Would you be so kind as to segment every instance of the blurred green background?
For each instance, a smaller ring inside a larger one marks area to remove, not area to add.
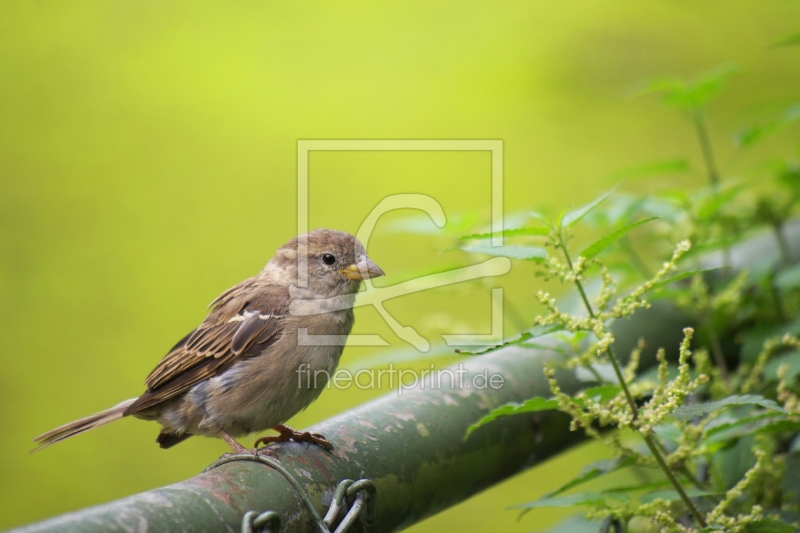
[[[797,30],[800,3],[786,0],[762,3],[745,0],[462,2],[317,2],[299,5],[273,2],[39,2],[8,0],[0,18],[0,295],[0,352],[4,366],[0,376],[0,529],[122,497],[192,476],[227,449],[222,441],[194,438],[167,452],[156,447],[157,425],[127,419],[30,456],[32,436],[140,393],[143,379],[165,352],[203,318],[205,306],[223,290],[254,274],[296,230],[296,143],[298,139],[503,139],[505,148],[505,212],[581,204],[609,187],[616,171],[652,160],[689,155],[695,172],[666,185],[701,183],[698,149],[691,130],[678,114],[660,107],[653,97],[630,98],[639,82],[660,75],[690,75],[732,60],[742,67],[712,114],[712,135],[721,147],[747,110],[797,95],[799,48],[770,48],[770,44]],[[381,198],[401,192],[429,194],[439,201],[452,222],[465,212],[488,217],[489,153],[331,153],[312,153],[310,171],[310,224],[354,232]],[[507,506],[536,498],[606,452],[585,446],[519,476],[413,528],[415,532],[488,529],[510,531],[542,530],[562,514],[539,510],[518,522]],[[537,310],[531,299],[539,284],[523,265],[502,279],[409,295],[386,303],[393,316],[435,342],[439,334],[489,330],[489,286],[514,287],[505,296],[527,318]],[[369,247],[370,256],[390,275],[378,284],[391,284],[415,272],[474,262],[458,252],[446,252],[446,231],[413,236],[392,230],[403,212],[381,218]],[[343,362],[354,369],[363,360],[405,347],[372,308],[359,308],[354,333],[380,333],[392,347],[346,349]],[[339,413],[386,391],[332,390],[290,423],[302,427]]]

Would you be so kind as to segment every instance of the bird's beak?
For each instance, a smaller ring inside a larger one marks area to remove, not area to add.
[[[350,265],[345,269],[338,271],[351,280],[358,280],[369,279],[385,275],[385,273],[373,262],[365,256],[361,256],[356,263]]]

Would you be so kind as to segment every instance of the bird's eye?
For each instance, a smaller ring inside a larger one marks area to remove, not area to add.
[[[329,254],[324,254],[322,258],[324,263],[328,265],[331,265],[335,263],[336,259],[333,255]]]

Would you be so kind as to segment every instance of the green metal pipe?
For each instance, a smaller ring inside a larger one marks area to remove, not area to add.
[[[271,446],[289,477],[264,463],[246,460],[228,462],[185,481],[28,526],[18,531],[33,532],[77,531],[238,531],[245,512],[277,510],[286,531],[318,531],[314,519],[325,514],[340,480],[370,478],[377,488],[377,515],[369,531],[397,531],[450,507],[519,472],[569,448],[584,439],[582,432],[570,432],[568,416],[556,411],[502,418],[474,432],[466,442],[463,438],[468,427],[497,406],[538,396],[550,396],[549,387],[541,369],[544,362],[558,356],[553,350],[527,350],[511,347],[450,366],[455,377],[461,371],[461,388],[453,387],[447,374],[434,389],[428,383],[401,393],[396,391],[308,429],[323,434],[336,446],[333,454],[307,444],[283,443]],[[653,346],[678,344],[685,319],[669,307],[660,306],[624,323],[638,335],[656,322],[659,326],[651,330]],[[558,375],[562,389],[570,393],[583,386],[572,374],[565,371]],[[490,376],[502,376],[502,386],[485,385]]]
[[[567,416],[554,411],[532,416],[507,417],[477,431],[465,442],[466,429],[489,410],[504,403],[550,393],[542,372],[542,362],[555,355],[544,350],[531,357],[529,351],[505,350],[464,362],[463,389],[450,388],[449,375],[438,388],[422,387],[390,394],[310,428],[314,432],[322,433],[336,446],[333,453],[306,444],[282,443],[272,446],[283,468],[297,481],[320,517],[324,515],[341,479],[372,479],[377,489],[377,516],[370,531],[397,531],[441,511],[514,474],[561,451],[583,438],[579,432],[569,432]],[[221,465],[185,481],[78,512],[71,513],[20,529],[27,532],[84,531],[238,531],[246,511],[278,511],[286,531],[316,531],[313,514],[299,493],[283,474],[260,462],[239,460]],[[485,376],[502,375],[504,382],[500,388],[480,388]],[[565,390],[576,389],[579,383],[565,374],[562,380]]]
[[[475,431],[467,441],[463,438],[468,427],[492,409],[505,403],[550,394],[541,364],[556,355],[550,350],[522,350],[513,347],[464,361],[463,389],[451,389],[446,379],[439,388],[422,387],[390,394],[308,429],[325,435],[336,447],[333,453],[306,444],[282,443],[272,447],[285,474],[259,461],[237,460],[220,465],[185,481],[24,527],[16,531],[34,532],[181,531],[240,531],[243,516],[250,511],[277,511],[286,532],[319,531],[315,521],[325,514],[340,480],[370,478],[377,488],[377,512],[370,532],[398,531],[439,512],[551,456],[562,452],[583,439],[581,432],[569,432],[567,415],[554,411],[506,417]],[[626,353],[644,336],[652,354],[658,346],[677,347],[687,320],[671,306],[662,304],[616,324],[618,352]],[[770,236],[758,238],[734,251],[738,269],[765,255]],[[476,388],[476,376],[502,375],[503,387]],[[581,385],[570,373],[558,376],[564,391],[576,391]],[[796,224],[787,232],[794,252],[800,249],[800,226]]]

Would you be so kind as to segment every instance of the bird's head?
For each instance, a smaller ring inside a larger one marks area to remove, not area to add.
[[[365,279],[378,277],[384,275],[383,271],[367,257],[365,249],[361,242],[349,233],[326,229],[318,229],[292,239],[278,250],[265,269],[271,273],[273,278],[277,275],[283,279],[275,280],[287,285],[297,285],[304,264],[297,259],[305,255],[307,259],[307,290],[321,297],[330,297],[357,292],[361,281]]]

